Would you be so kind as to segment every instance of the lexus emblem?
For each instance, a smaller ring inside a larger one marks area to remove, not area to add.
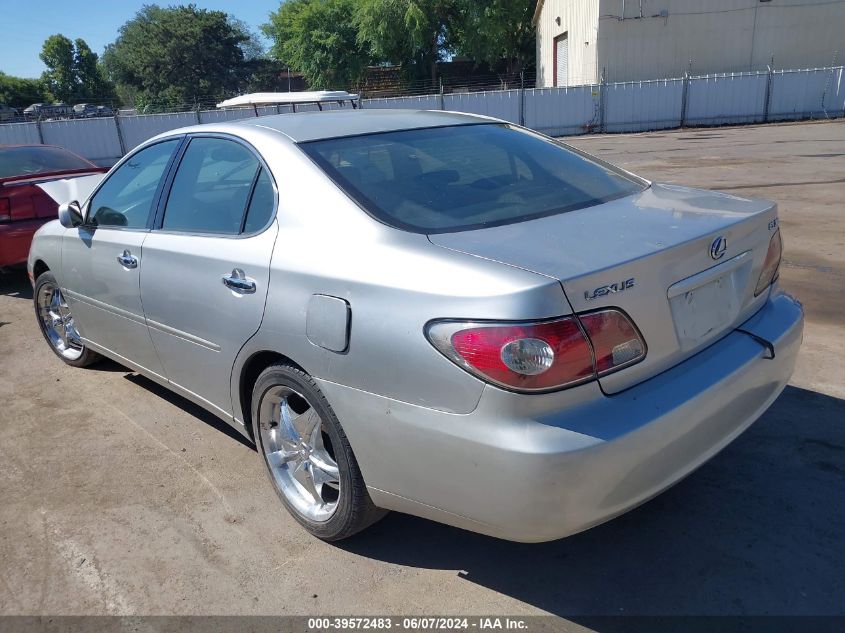
[[[718,260],[722,258],[725,254],[727,250],[727,241],[724,236],[720,236],[711,243],[710,250],[710,255],[713,260]]]

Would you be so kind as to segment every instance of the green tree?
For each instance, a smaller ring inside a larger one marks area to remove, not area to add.
[[[263,57],[246,60],[244,71],[238,89],[239,93],[266,92],[284,92],[288,90],[290,85],[286,72],[289,66],[277,60]]]
[[[80,101],[115,102],[117,99],[114,85],[106,78],[104,70],[97,54],[93,52],[83,39],[79,38],[74,41],[74,68],[77,85],[77,90],[74,96],[75,100]]]
[[[77,92],[77,78],[75,70],[75,50],[73,42],[62,34],[56,34],[49,37],[44,41],[40,58],[48,69],[42,74],[42,79],[48,91],[56,101],[69,101]]]
[[[286,0],[270,17],[270,22],[262,27],[265,34],[272,39],[273,43],[270,53],[276,59],[294,70],[301,72],[312,88],[341,88],[355,85],[363,78],[370,60],[367,46],[359,40],[354,20],[358,0]]]
[[[48,99],[43,82],[39,79],[29,79],[16,77],[0,72],[0,102],[21,110],[32,104],[47,101]]]
[[[265,48],[258,33],[253,30],[249,25],[242,20],[230,15],[228,19],[229,24],[234,30],[242,33],[247,39],[239,45],[244,55],[246,61],[261,59],[265,57]]]
[[[61,34],[51,35],[44,43],[40,57],[47,67],[41,78],[52,100],[61,101],[115,101],[114,87],[105,77],[97,54],[93,52],[85,41],[79,37],[74,41]]]
[[[366,45],[378,60],[405,66],[414,76],[423,77],[427,72],[433,81],[437,78],[436,64],[445,58],[452,48],[453,32],[458,15],[458,0],[360,0],[356,18],[359,42]]]
[[[107,47],[103,61],[109,76],[118,85],[119,93],[128,94],[134,89],[136,96],[136,106],[152,104],[158,108],[212,101],[237,89],[244,62],[244,51],[241,47],[251,39],[225,12],[200,9],[193,5],[162,8],[156,5],[145,5],[135,16],[120,28],[117,40]]]
[[[532,23],[533,16],[536,6],[536,0],[488,0],[482,3],[475,0],[459,0],[459,17],[456,21],[454,42],[457,52],[471,58],[478,63],[485,62],[492,67],[503,60],[507,60],[507,73],[519,73],[535,59],[535,29]]]

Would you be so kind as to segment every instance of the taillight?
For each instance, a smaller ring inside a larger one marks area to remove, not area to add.
[[[755,292],[755,296],[759,295],[763,292],[777,279],[782,256],[782,238],[778,229],[771,238],[767,253]]]
[[[11,221],[11,206],[9,198],[0,198],[0,222],[7,222]]]
[[[636,329],[625,314],[617,310],[609,309],[593,313],[563,318],[552,321],[525,323],[478,323],[462,321],[437,321],[428,326],[427,335],[434,346],[452,361],[483,380],[513,390],[529,392],[557,390],[586,382],[639,361],[645,356],[645,345]]]
[[[580,319],[592,344],[595,356],[596,372],[599,377],[608,374],[640,361],[645,355],[645,345],[641,336],[627,316],[619,310],[610,309],[581,315]]]

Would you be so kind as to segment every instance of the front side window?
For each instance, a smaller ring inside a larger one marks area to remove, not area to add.
[[[226,139],[198,137],[191,141],[180,162],[165,207],[162,230],[236,235],[241,232],[247,207],[262,171],[261,163],[252,152],[241,144]]]
[[[100,227],[146,228],[158,187],[173,152],[180,143],[180,139],[172,139],[148,147],[135,154],[120,166],[102,185],[91,200],[88,223]]]
[[[410,231],[430,234],[475,229],[518,222],[592,206],[641,191],[645,185],[619,171],[590,159],[549,139],[502,124],[481,124],[393,132],[309,142],[301,145],[308,155],[343,189],[375,217],[388,224]]]

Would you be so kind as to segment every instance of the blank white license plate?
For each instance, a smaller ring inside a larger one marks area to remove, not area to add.
[[[684,291],[670,299],[674,324],[682,349],[689,349],[717,336],[733,325],[740,313],[747,275],[742,274],[745,267],[741,267],[700,286]]]

